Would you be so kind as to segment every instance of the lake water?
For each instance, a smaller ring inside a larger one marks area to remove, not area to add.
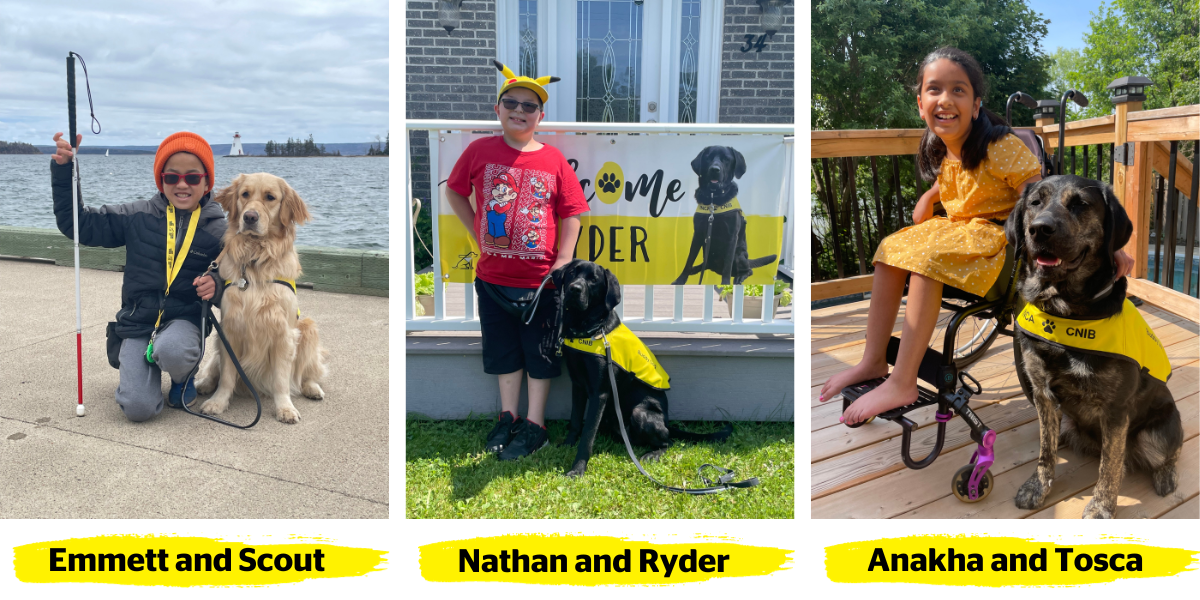
[[[297,244],[368,250],[388,250],[388,197],[389,171],[387,158],[344,157],[326,158],[215,157],[216,190],[228,185],[237,174],[267,172],[286,179],[308,205],[314,220],[298,229]],[[57,229],[53,212],[50,182],[50,154],[36,155],[0,155],[0,225]],[[131,155],[121,156],[81,155],[79,162],[84,205],[116,204],[145,199],[157,193],[152,175],[154,155]]]

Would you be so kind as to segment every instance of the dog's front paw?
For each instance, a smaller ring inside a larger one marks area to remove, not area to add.
[[[1108,506],[1097,497],[1093,497],[1091,501],[1086,505],[1082,515],[1082,519],[1110,519],[1114,518],[1114,512],[1112,507]]]
[[[587,468],[587,463],[584,461],[578,461],[573,467],[572,469],[565,474],[567,477],[574,478],[581,476],[586,472]]]
[[[198,379],[195,383],[195,387],[198,393],[205,395],[209,395],[216,390],[218,381],[215,378],[211,379],[205,378],[203,379]]]
[[[228,399],[223,399],[210,398],[201,405],[200,410],[201,413],[209,415],[215,415],[223,413],[228,406]]]
[[[325,396],[322,388],[314,381],[307,381],[302,386],[302,394],[306,397],[313,400],[323,400]]]
[[[1051,488],[1050,483],[1043,483],[1035,472],[1021,487],[1015,498],[1016,505],[1022,509],[1031,510],[1036,509],[1041,507]]]
[[[279,421],[288,424],[295,424],[300,420],[300,416],[297,410],[293,407],[287,406],[289,407],[277,407],[276,416]]]
[[[1178,478],[1174,466],[1166,468],[1160,468],[1152,473],[1152,477],[1156,493],[1160,496],[1166,496],[1176,491]]]

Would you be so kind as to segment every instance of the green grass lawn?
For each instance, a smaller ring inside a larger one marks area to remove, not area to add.
[[[431,421],[410,415],[406,427],[406,518],[751,518],[792,519],[794,511],[794,423],[734,422],[735,432],[723,444],[676,442],[659,461],[644,464],[647,471],[662,482],[677,487],[704,487],[695,470],[707,462],[736,470],[738,480],[758,476],[760,486],[700,496],[667,492],[646,479],[629,459],[622,443],[600,434],[586,475],[574,480],[563,475],[573,461],[576,448],[559,445],[566,436],[566,421],[549,422],[549,444],[529,457],[513,462],[500,462],[482,447],[494,420]],[[704,422],[675,423],[697,434],[718,431],[724,424]],[[634,447],[639,456],[649,449]]]

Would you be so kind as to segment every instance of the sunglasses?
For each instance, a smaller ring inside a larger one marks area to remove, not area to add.
[[[162,176],[162,180],[164,184],[173,185],[177,184],[182,176],[187,185],[198,185],[203,178],[207,176],[207,173],[194,173],[182,174],[165,172],[161,174]]]
[[[531,114],[540,110],[540,106],[538,104],[529,102],[520,102],[514,99],[506,98],[501,99],[501,103],[506,109],[511,111],[516,110],[519,105],[525,113]]]

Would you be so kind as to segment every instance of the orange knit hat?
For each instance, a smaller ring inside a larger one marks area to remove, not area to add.
[[[212,191],[214,184],[214,164],[213,155],[210,145],[200,136],[190,132],[182,131],[171,135],[163,140],[157,150],[154,165],[154,177],[159,191],[164,192],[161,175],[165,165],[171,156],[179,152],[186,152],[197,156],[204,166],[207,174],[207,192]]]

